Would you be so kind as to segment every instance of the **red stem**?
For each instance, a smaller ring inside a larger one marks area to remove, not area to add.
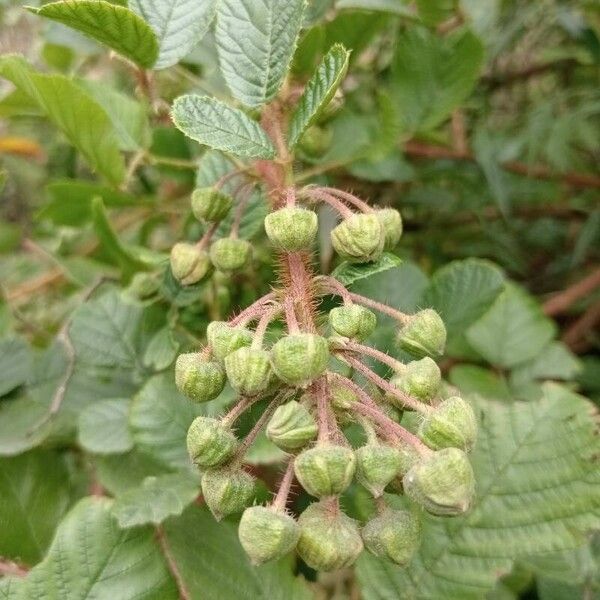
[[[341,350],[350,350],[350,351],[369,356],[388,366],[396,372],[400,372],[405,369],[405,365],[387,354],[374,348],[354,342],[350,340],[340,340],[339,345]]]
[[[350,193],[334,188],[324,186],[322,187],[318,187],[317,189],[326,193],[336,196],[353,204],[362,211],[366,213],[370,213],[374,212],[374,208],[361,199]]]
[[[344,218],[349,218],[354,214],[349,207],[346,206],[342,201],[328,193],[310,187],[308,188],[303,188],[299,193],[300,197],[311,199],[329,204],[333,208]]]
[[[280,512],[284,512],[286,508],[292,483],[294,478],[294,456],[291,456],[286,469],[279,485],[278,491],[272,503],[273,508]]]

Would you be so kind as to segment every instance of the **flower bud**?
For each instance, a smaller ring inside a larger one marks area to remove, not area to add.
[[[361,341],[367,338],[375,329],[377,322],[375,314],[371,311],[357,304],[333,308],[329,313],[329,321],[333,330],[339,335],[350,338],[354,338]]]
[[[443,401],[435,407],[433,411],[426,416],[419,428],[418,434],[422,441],[431,448],[437,450],[450,447],[459,448],[467,452],[471,450],[476,440],[477,434],[477,421],[473,410],[470,404],[461,398],[454,396]]]
[[[400,458],[400,466],[397,475],[389,484],[386,489],[391,493],[402,494],[404,493],[403,482],[403,478],[410,470],[414,466],[422,459],[418,451],[411,445],[403,443],[397,446]]]
[[[470,507],[474,497],[475,489],[474,474],[466,454],[457,448],[446,448],[430,454],[412,467],[403,479],[403,485],[406,495],[415,502],[419,504],[432,514],[440,516],[453,516],[465,513]]]
[[[297,551],[301,558],[311,567],[319,571],[331,571],[347,567],[353,564],[363,550],[363,545],[359,529],[355,521],[343,513],[338,507],[332,506],[327,501],[321,501],[308,506],[298,519],[300,530],[300,535],[297,546]]]
[[[225,516],[240,512],[249,505],[255,492],[255,479],[248,473],[240,469],[224,469],[206,470],[201,478],[201,488],[204,499],[215,519],[220,520]]]
[[[215,467],[228,461],[234,454],[239,444],[237,439],[230,429],[214,418],[199,416],[193,421],[188,430],[187,437],[187,446],[190,457],[194,463],[201,468]]]
[[[441,381],[441,372],[437,364],[429,357],[424,357],[422,360],[408,362],[403,371],[397,373],[390,380],[390,384],[397,388],[402,392],[425,402],[430,402],[437,394],[439,390]],[[390,403],[398,403],[398,400],[390,394],[385,396]]]
[[[190,399],[196,402],[207,402],[217,397],[223,389],[225,384],[225,374],[222,368],[218,363],[211,361],[203,360],[199,353],[186,353],[178,356],[175,368],[175,380],[177,388]]]
[[[251,345],[253,338],[252,332],[242,327],[231,327],[228,323],[220,321],[212,321],[207,328],[207,340],[212,350],[213,356],[219,361],[223,361],[227,355],[242,347],[246,347]]]
[[[296,207],[285,207],[268,214],[264,220],[264,224],[267,235],[272,244],[281,250],[292,252],[311,248],[315,240],[318,228],[318,219],[316,213],[310,210]]]
[[[125,292],[129,297],[140,300],[143,300],[148,298],[155,294],[160,288],[160,282],[154,274],[143,272],[139,272],[134,274],[130,283]]]
[[[356,459],[354,453],[351,449],[344,446],[329,444],[323,444],[304,451],[297,456],[294,465],[296,477],[304,489],[310,494],[317,497],[331,496],[340,494],[350,485],[356,469]]]
[[[250,257],[252,248],[250,243],[244,239],[221,238],[212,244],[209,252],[212,263],[218,270],[225,272],[229,272],[241,269],[246,265]]]
[[[222,220],[228,213],[233,203],[231,196],[211,187],[197,188],[192,194],[191,205],[194,216],[199,220],[204,220],[210,222],[217,222]]]
[[[287,452],[292,452],[301,448],[316,437],[318,430],[317,424],[308,409],[296,401],[292,400],[276,409],[266,428],[266,436],[281,449]]]
[[[299,525],[290,515],[276,511],[273,507],[257,506],[246,508],[239,523],[238,535],[242,546],[249,557],[252,564],[256,566],[272,560],[281,558],[293,550],[297,543],[300,533]]]
[[[327,151],[331,144],[333,137],[333,131],[328,128],[316,125],[312,125],[305,131],[300,140],[300,149],[309,158],[317,158],[322,156]]]
[[[382,225],[384,233],[384,250],[391,250],[397,245],[401,237],[403,228],[401,215],[397,210],[390,208],[378,209],[376,214]]]
[[[425,309],[411,316],[407,324],[400,329],[397,339],[399,346],[403,349],[418,357],[427,356],[441,356],[444,352],[446,341],[446,329],[442,320],[438,313],[432,309]]]
[[[284,336],[271,348],[271,361],[273,369],[278,377],[288,384],[301,387],[305,387],[326,370],[329,358],[329,351],[327,339],[317,334],[305,333]]]
[[[352,411],[352,407],[358,400],[357,394],[345,386],[335,382],[329,383],[329,394],[331,405],[333,408],[337,419],[340,424],[346,424],[354,420]]]
[[[171,270],[175,279],[179,281],[182,285],[191,285],[197,283],[207,275],[211,268],[211,264],[208,254],[203,250],[192,244],[182,242],[174,245],[170,254],[170,262]]]
[[[267,390],[272,380],[272,372],[269,353],[261,349],[254,349],[250,347],[242,347],[227,355],[224,360],[227,377],[232,388],[241,395],[250,396],[254,396]]]
[[[356,460],[356,479],[362,485],[375,497],[381,496],[385,488],[397,475],[402,465],[402,458],[399,450],[388,445],[370,443],[355,450]]]
[[[401,566],[406,566],[420,545],[421,527],[420,522],[417,516],[407,511],[394,510],[388,509],[381,514],[368,521],[362,531],[362,536],[366,549],[376,556],[388,559]]]
[[[383,250],[385,236],[381,223],[375,213],[364,214],[362,213],[353,215],[345,219],[331,231],[332,244],[337,253],[343,258],[351,262],[359,263],[375,261],[379,259]]]

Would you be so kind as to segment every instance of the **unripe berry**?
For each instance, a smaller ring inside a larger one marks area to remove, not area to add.
[[[219,361],[223,361],[225,357],[240,348],[250,346],[253,339],[253,335],[251,331],[242,327],[233,327],[225,322],[219,321],[212,321],[207,328],[207,340],[212,350],[213,356]]]
[[[300,150],[305,153],[308,158],[317,158],[321,156],[327,151],[331,144],[333,137],[333,131],[328,128],[315,125],[311,125],[302,136],[300,140]]]
[[[241,395],[250,396],[254,396],[268,389],[272,381],[272,372],[269,353],[261,349],[255,349],[248,347],[242,347],[227,355],[224,360],[228,380],[232,388]]]
[[[405,369],[394,375],[390,380],[390,384],[406,394],[425,402],[430,402],[437,394],[439,390],[441,381],[441,372],[437,364],[429,357],[425,357],[417,361],[412,361],[405,365]],[[390,394],[386,394],[386,399],[393,404],[398,404],[399,400]]]
[[[329,383],[329,398],[337,419],[340,424],[346,424],[354,420],[354,417],[351,408],[358,400],[357,394],[348,388],[334,381],[335,382]]]
[[[297,551],[301,558],[311,567],[319,571],[331,571],[347,567],[353,564],[363,550],[363,545],[359,529],[355,521],[335,507],[331,507],[326,500],[309,505],[299,517],[300,535],[297,546]]]
[[[228,461],[234,454],[240,444],[232,431],[218,420],[213,418],[199,416],[193,421],[188,430],[187,437],[187,448],[191,459],[199,468],[206,468],[218,466]]]
[[[229,272],[241,269],[246,265],[250,257],[252,248],[250,243],[244,239],[221,238],[212,244],[209,252],[212,263],[216,269],[225,272]]]
[[[345,219],[331,231],[332,244],[337,253],[343,258],[351,262],[359,263],[375,261],[379,259],[383,251],[385,237],[382,225],[375,213],[355,214]]]
[[[388,445],[370,443],[355,450],[356,460],[356,479],[360,483],[375,497],[381,496],[386,486],[397,476],[402,465],[402,458],[399,450]]]
[[[425,309],[411,316],[409,320],[400,330],[398,334],[397,341],[401,348],[416,356],[421,357],[429,355],[432,356],[440,356],[444,353],[446,341],[446,329],[442,320],[438,313],[432,309]]]
[[[225,516],[240,512],[248,506],[255,494],[255,479],[248,473],[240,469],[224,469],[208,470],[204,472],[201,481],[202,494],[207,505],[216,520],[220,520]]]
[[[287,452],[292,452],[301,448],[316,437],[318,430],[317,424],[308,409],[296,401],[292,400],[276,409],[266,428],[266,436],[281,449]]]
[[[397,245],[401,237],[403,228],[401,215],[397,210],[390,208],[385,208],[383,209],[379,209],[376,213],[382,225],[384,232],[384,250],[391,250]]]
[[[207,275],[211,268],[211,263],[207,252],[195,246],[197,245],[181,242],[174,245],[170,254],[170,264],[173,275],[182,285],[191,285],[197,283]]]
[[[327,339],[317,334],[305,333],[288,335],[280,339],[271,349],[271,361],[273,369],[278,377],[288,384],[300,387],[305,387],[326,370],[329,358],[329,351]]]
[[[329,313],[329,321],[332,328],[339,335],[350,338],[354,338],[361,341],[367,338],[375,329],[377,322],[375,314],[371,311],[357,304],[353,304],[333,308]]]
[[[281,558],[293,550],[297,543],[300,533],[299,525],[290,515],[277,511],[271,507],[260,506],[246,507],[239,524],[238,534],[241,544],[253,565],[259,565],[269,561]]]
[[[304,451],[296,459],[294,465],[296,477],[304,489],[310,494],[317,497],[331,496],[340,494],[350,485],[356,469],[356,459],[354,453],[351,449],[344,446],[329,444],[322,444]]]
[[[418,451],[412,446],[408,444],[401,444],[397,446],[400,456],[400,465],[397,476],[390,482],[386,489],[386,491],[393,493],[400,494],[404,494],[403,482],[403,478],[410,470],[414,466],[422,459]]]
[[[466,454],[457,448],[446,448],[432,453],[413,466],[403,479],[403,485],[406,495],[432,514],[440,516],[453,516],[465,513],[470,507],[474,497],[475,489],[474,473]]]
[[[277,248],[284,251],[292,252],[309,249],[311,248],[315,240],[318,228],[318,219],[316,213],[310,210],[297,207],[285,207],[268,214],[265,219],[264,224],[267,235],[272,244]]]
[[[431,448],[436,449],[454,447],[469,452],[472,448],[477,438],[477,421],[473,410],[470,404],[461,398],[454,396],[443,401],[430,413],[425,417],[419,428],[418,434],[422,441]]]
[[[420,544],[421,526],[418,517],[410,512],[388,509],[381,514],[368,521],[362,530],[362,536],[366,549],[376,556],[388,559],[401,566],[407,566]]]
[[[210,222],[217,222],[222,220],[228,213],[233,203],[231,196],[211,187],[195,189],[192,194],[191,205],[194,216],[199,220],[204,220]]]
[[[177,388],[185,395],[192,400],[196,402],[207,402],[217,397],[223,389],[225,384],[225,374],[222,367],[218,363],[202,359],[200,354],[196,353],[188,353],[179,355],[176,361],[175,372],[175,380]]]

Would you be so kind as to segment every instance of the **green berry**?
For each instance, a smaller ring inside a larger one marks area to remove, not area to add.
[[[386,486],[397,476],[402,465],[402,458],[399,450],[391,446],[383,444],[375,443],[363,446],[355,451],[356,459],[356,479],[360,483],[375,497],[381,496]]]
[[[224,361],[225,357],[240,348],[250,346],[253,339],[253,335],[251,331],[242,327],[231,327],[228,323],[220,321],[212,321],[207,328],[207,339],[210,346],[214,357],[219,361]]]
[[[241,347],[226,356],[224,360],[227,377],[232,388],[241,395],[250,396],[254,396],[266,391],[272,383],[272,372],[269,353],[261,349],[255,349],[248,347]]]
[[[271,361],[273,369],[278,377],[288,384],[300,387],[305,387],[326,370],[329,358],[329,351],[327,339],[317,334],[305,333],[284,336],[271,348]]]
[[[240,512],[248,506],[255,494],[255,480],[251,475],[240,469],[230,469],[225,468],[205,471],[201,480],[202,494],[207,505],[214,517],[218,520],[228,515]]]
[[[238,440],[229,428],[216,419],[200,416],[193,421],[188,430],[187,437],[187,447],[191,460],[200,468],[214,467],[223,464],[233,457],[239,445]]]
[[[196,353],[186,353],[178,356],[175,367],[175,380],[177,388],[190,399],[196,402],[207,402],[217,397],[223,389],[225,384],[225,374],[222,367],[218,363],[211,361],[203,360],[200,354]]]
[[[170,262],[171,270],[175,279],[179,281],[182,285],[191,285],[197,283],[205,277],[211,271],[211,264],[208,253],[192,244],[182,242],[174,245],[170,254]]]
[[[446,341],[446,329],[442,320],[438,313],[432,309],[425,309],[411,316],[408,322],[400,329],[397,339],[399,345],[403,349],[418,357],[428,356],[440,356],[444,353]]]
[[[345,219],[331,231],[332,244],[337,253],[344,259],[356,263],[371,262],[379,259],[383,251],[385,237],[382,225],[375,213],[355,214]]]
[[[287,452],[292,452],[304,447],[309,442],[315,438],[318,432],[318,427],[313,417],[306,407],[294,400],[292,400],[276,409],[267,426],[266,431],[267,437],[281,449]]]
[[[303,250],[307,250],[311,248],[315,240],[318,228],[318,219],[316,213],[310,210],[296,207],[285,207],[270,213],[265,219],[264,224],[267,235],[272,244],[277,248],[284,251],[293,252]]]
[[[199,220],[204,220],[210,222],[217,222],[222,220],[227,214],[232,206],[233,200],[229,195],[210,187],[194,189],[191,201],[192,211],[195,217]]]
[[[333,131],[328,128],[316,125],[312,125],[305,131],[300,140],[300,148],[305,155],[309,158],[317,158],[322,156],[327,151],[331,144],[333,137]]]
[[[386,558],[401,566],[407,566],[420,545],[421,527],[420,522],[417,516],[406,511],[388,509],[381,514],[368,521],[362,531],[362,536],[366,549],[377,557]]]
[[[247,263],[250,257],[252,248],[249,242],[242,239],[223,238],[216,241],[211,245],[209,253],[211,261],[215,268],[224,272],[229,272],[238,270],[244,267]]]
[[[424,357],[423,359],[409,362],[404,369],[393,376],[390,380],[390,384],[406,394],[425,402],[430,402],[435,398],[439,391],[441,382],[441,372],[437,364],[429,357]],[[390,402],[396,405],[399,401],[389,393],[385,398]]]
[[[337,419],[340,424],[344,425],[354,421],[354,416],[352,412],[352,407],[358,400],[357,394],[345,386],[335,382],[329,384],[329,398]]]
[[[459,448],[467,452],[471,450],[476,440],[477,434],[477,421],[473,410],[470,404],[461,398],[454,396],[443,401],[430,413],[425,417],[419,428],[418,435],[426,445],[436,450],[450,447]]]
[[[282,512],[277,511],[271,507],[253,506],[245,509],[240,521],[238,533],[241,544],[253,565],[259,565],[272,560],[276,560],[286,555],[294,549],[298,541],[300,533],[300,527],[292,517]]]
[[[350,338],[354,338],[361,341],[367,338],[375,329],[377,322],[377,318],[373,312],[357,304],[342,306],[334,308],[329,312],[329,321],[332,328],[339,335]]]
[[[354,453],[351,449],[344,446],[329,444],[322,444],[302,452],[296,459],[294,465],[296,477],[304,489],[310,494],[317,497],[331,496],[340,494],[350,485],[356,469],[356,459]]]
[[[403,228],[401,215],[397,210],[390,208],[378,209],[376,214],[382,225],[384,232],[384,250],[392,250],[398,243],[401,237]]]

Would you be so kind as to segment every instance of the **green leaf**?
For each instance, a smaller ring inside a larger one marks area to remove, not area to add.
[[[11,600],[29,600],[42,597],[46,600],[82,600],[94,598],[133,598],[147,600],[176,600],[179,596],[176,586],[154,539],[154,532],[150,527],[131,530],[121,530],[111,513],[112,501],[102,497],[90,497],[81,501],[73,508],[60,525],[45,559],[28,573],[27,577],[17,582],[11,590]]]
[[[289,64],[297,43],[297,38],[302,22],[305,0],[267,0],[259,2],[252,0],[220,0],[217,9],[217,17],[215,34],[221,72],[234,97],[246,105],[252,107],[257,107],[272,99],[276,95],[287,72]]]
[[[392,90],[398,105],[399,110],[405,121],[405,128],[409,131],[432,129],[444,121],[456,107],[468,97],[476,82],[484,57],[483,43],[469,30],[459,30],[443,38],[427,29],[414,26],[404,30],[398,37],[392,68]]]
[[[570,351],[566,345],[561,342],[552,342],[543,349],[532,361],[519,365],[511,374],[511,383],[514,385],[522,385],[536,379],[546,379],[563,380],[568,381],[576,378],[582,367],[581,363],[574,354]]]
[[[344,9],[353,9],[388,12],[402,16],[414,17],[414,13],[410,7],[410,3],[403,0],[338,0],[335,7],[339,10]]]
[[[38,562],[43,556],[52,538],[56,526],[70,504],[69,473],[64,459],[56,453],[50,452],[34,451],[12,458],[0,458],[0,521],[4,533],[0,537],[0,556],[30,565]]]
[[[7,55],[0,58],[0,76],[9,80],[20,90],[37,103],[49,119],[83,155],[92,168],[96,169],[111,183],[117,185],[122,181],[125,175],[125,166],[119,150],[117,133],[105,111],[90,95],[74,82],[61,75],[43,75],[33,70],[21,56]]]
[[[128,414],[130,403],[130,399],[109,399],[92,404],[80,413],[78,439],[80,444],[85,450],[97,454],[115,454],[127,452],[133,448],[133,440],[128,428]]]
[[[373,263],[357,264],[349,263],[345,261],[338,266],[331,275],[344,285],[349,286],[362,279],[365,279],[379,273],[398,267],[403,262],[400,258],[393,254],[385,252],[378,261]]]
[[[48,404],[39,402],[29,398],[18,398],[14,400],[3,400],[0,404],[0,456],[12,456],[20,454],[39,445],[47,438],[51,431],[51,423],[47,421]]]
[[[507,285],[505,289],[485,315],[469,328],[466,334],[467,341],[480,355],[493,365],[510,368],[533,359],[550,341],[555,333],[555,324],[545,316],[536,301],[514,284]]]
[[[285,460],[286,454],[267,438],[265,431],[263,429],[258,435],[245,456],[245,462],[252,465],[268,465],[281,464],[281,462]]]
[[[202,144],[221,151],[244,157],[269,159],[275,157],[275,150],[271,142],[258,123],[249,118],[245,113],[213,98],[207,96],[185,95],[176,99],[173,105],[172,114],[173,122],[184,134]]]
[[[409,567],[402,569],[363,553],[358,564],[358,575],[365,600],[401,597],[432,600],[479,600],[485,597],[500,576],[510,571],[515,561],[527,557],[580,547],[588,530],[597,525],[599,472],[593,458],[599,447],[588,401],[560,386],[546,383],[541,399],[514,403],[478,400],[475,404],[480,416],[480,438],[472,457],[477,483],[477,502],[468,515],[451,519],[425,516],[421,547]]]
[[[288,136],[288,144],[290,148],[294,147],[300,139],[304,131],[313,124],[332,99],[346,74],[348,66],[350,53],[340,44],[336,44],[327,53],[316,71],[307,84],[295,110],[291,118]]]
[[[31,351],[26,341],[20,337],[13,336],[0,339],[0,397],[25,383],[28,377],[31,366]]]
[[[473,365],[457,365],[451,369],[449,376],[449,380],[451,384],[459,388],[462,393],[466,395],[478,394],[487,398],[494,399],[510,400],[514,397],[507,383],[503,377],[486,368]]]
[[[483,315],[490,307],[501,292],[504,286],[504,279],[500,270],[490,262],[478,259],[468,259],[449,263],[435,273],[423,297],[423,306],[431,307],[438,311],[443,319],[449,334],[456,335],[461,333]]]
[[[144,365],[156,371],[164,370],[172,364],[177,355],[179,345],[174,338],[172,329],[168,326],[157,331],[150,341],[144,354],[143,361]]]
[[[190,507],[179,517],[170,519],[164,523],[165,543],[178,568],[182,583],[187,590],[190,598],[268,600],[312,600],[314,596],[301,578],[293,576],[292,556],[257,567],[251,565],[238,540],[236,525],[226,522],[217,523],[207,510],[194,505]]]
[[[147,21],[155,32],[159,45],[158,59],[154,65],[153,69],[162,69],[173,65],[188,54],[206,33],[215,14],[216,0],[130,0],[129,7]]]
[[[158,54],[158,43],[155,35],[150,26],[139,16],[124,6],[119,6],[103,0],[65,0],[46,4],[39,8],[27,7],[31,12],[66,25],[109,47],[144,68],[150,68],[156,61]]]
[[[123,494],[117,497],[113,507],[113,513],[123,529],[150,523],[158,525],[171,515],[180,515],[186,507],[194,501],[199,495],[199,483],[192,475],[183,473],[147,477],[140,486],[130,489]]]

